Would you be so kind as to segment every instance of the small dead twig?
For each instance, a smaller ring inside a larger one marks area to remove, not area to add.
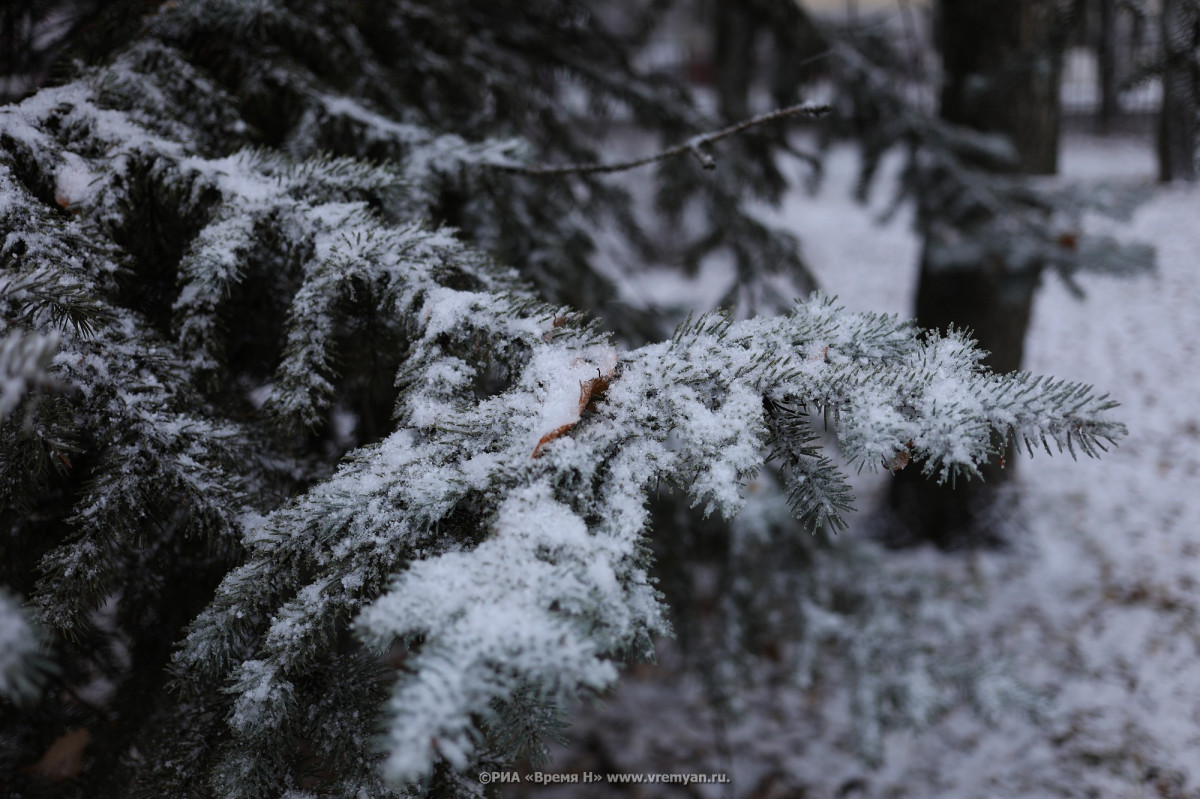
[[[814,118],[824,116],[831,111],[830,106],[804,103],[772,111],[743,121],[719,130],[694,137],[681,144],[658,153],[629,161],[568,165],[556,167],[530,167],[497,164],[493,166],[503,171],[530,176],[549,177],[579,174],[612,173],[629,170],[685,154],[690,154],[697,158],[705,169],[715,169],[717,162],[700,148],[760,125],[795,116],[806,116]]]

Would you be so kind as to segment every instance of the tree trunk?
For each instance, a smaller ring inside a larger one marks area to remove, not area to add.
[[[983,362],[999,374],[1020,369],[1038,274],[1030,271],[1008,272],[1002,263],[983,264],[980,269],[948,271],[931,266],[929,257],[923,257],[916,306],[916,318],[921,327],[944,330],[951,326],[969,328],[988,354]],[[1014,458],[996,458],[980,469],[982,477],[941,486],[922,475],[917,464],[897,473],[892,483],[889,499],[895,524],[887,533],[888,544],[903,546],[929,541],[943,550],[1002,544],[1007,536],[996,524],[997,516],[989,511],[1013,475]],[[997,440],[998,449],[1005,443]]]
[[[945,77],[939,114],[947,121],[983,131],[1007,135],[1015,146],[1020,172],[1031,174],[1055,173],[1060,123],[1059,90],[1061,52],[1054,34],[1056,4],[1048,0],[942,0],[940,36]],[[951,325],[970,328],[988,356],[984,361],[998,373],[1019,369],[1038,276],[1038,270],[1013,270],[997,258],[970,269],[940,269],[930,256],[932,243],[927,235],[916,300],[916,320],[922,327],[944,330]],[[895,523],[887,538],[900,546],[928,540],[945,549],[1000,542],[1004,535],[990,524],[987,510],[1012,474],[1012,464],[999,460],[982,468],[984,479],[939,486],[924,478],[915,466],[899,472],[892,484],[889,500]]]
[[[1200,77],[1195,52],[1200,43],[1200,15],[1195,4],[1186,0],[1163,0],[1161,14],[1164,68],[1162,79],[1163,89],[1158,131],[1158,150],[1160,181],[1177,180],[1195,181],[1197,177],[1196,154],[1200,108]]]
[[[1100,19],[1099,42],[1097,52],[1100,98],[1099,119],[1102,132],[1108,132],[1119,114],[1119,92],[1117,78],[1117,17],[1116,8],[1117,0],[1100,0]]]
[[[714,57],[716,68],[716,89],[720,113],[728,121],[740,120],[749,117],[749,96],[754,70],[754,47],[757,31],[755,21],[740,0],[716,0],[714,26]]]
[[[1052,0],[945,0],[941,3],[942,51],[945,82],[941,95],[941,117],[950,122],[1011,137],[1020,159],[1021,171],[1032,174],[1053,174],[1056,170],[1060,121],[1059,88],[1061,57],[1055,33],[1057,3]]]

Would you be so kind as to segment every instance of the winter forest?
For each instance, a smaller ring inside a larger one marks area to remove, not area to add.
[[[1184,0],[16,0],[0,7],[0,797],[282,799],[428,797],[743,799],[1108,797],[1200,799],[1200,5]]]

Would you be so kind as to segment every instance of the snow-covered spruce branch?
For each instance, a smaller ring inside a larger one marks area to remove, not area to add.
[[[233,427],[184,407],[192,392],[178,383],[182,357],[130,310],[113,306],[101,298],[111,291],[111,276],[119,270],[113,250],[89,240],[88,231],[77,220],[62,220],[29,192],[5,165],[0,165],[0,195],[5,199],[0,218],[8,234],[2,252],[8,259],[6,303],[22,310],[24,319],[46,331],[42,340],[59,342],[61,350],[49,374],[56,384],[69,389],[78,405],[78,418],[40,420],[43,427],[11,449],[2,465],[14,479],[27,462],[20,448],[27,447],[52,460],[54,468],[72,469],[73,450],[68,443],[78,425],[87,429],[96,445],[98,468],[70,503],[72,530],[42,558],[39,592],[32,597],[42,623],[73,633],[89,626],[88,614],[139,570],[138,560],[163,555],[136,545],[145,516],[173,515],[180,503],[190,510],[180,525],[186,534],[204,534],[218,551],[238,549],[232,516],[241,501],[239,480],[225,467],[241,454],[242,435]],[[5,132],[27,142],[48,144],[37,156],[50,159],[55,149],[25,118],[13,114],[0,116]]]
[[[824,300],[813,300],[784,317],[731,323],[721,316],[706,316],[681,328],[673,340],[621,354],[602,338],[565,323],[550,308],[531,306],[510,316],[497,346],[524,353],[509,389],[481,400],[473,397],[470,365],[416,354],[400,404],[408,426],[359,453],[330,480],[288,507],[252,525],[249,561],[228,577],[213,608],[194,625],[179,665],[218,673],[247,637],[261,641],[239,667],[233,725],[241,753],[263,753],[299,707],[291,685],[322,653],[337,620],[357,615],[360,635],[382,651],[399,639],[411,650],[391,705],[386,772],[399,783],[420,780],[441,757],[457,768],[467,766],[477,743],[476,722],[488,719],[495,702],[523,690],[551,702],[612,683],[616,657],[648,654],[648,636],[666,631],[661,605],[647,574],[643,540],[647,532],[646,493],[659,481],[678,486],[710,510],[734,515],[742,503],[739,485],[759,469],[770,441],[763,401],[803,403],[830,411],[843,447],[855,461],[878,467],[906,451],[939,476],[970,469],[991,454],[993,431],[1091,452],[1099,441],[1120,438],[1124,429],[1104,415],[1110,404],[1081,387],[985,373],[971,344],[961,335],[922,337],[894,317],[848,314]],[[425,322],[416,350],[438,348],[513,302],[514,298],[441,290],[427,296],[417,317]],[[806,439],[774,441],[775,448],[807,447]],[[383,580],[407,562],[382,597]],[[247,617],[265,625],[258,634],[246,630]]]
[[[623,172],[684,155],[693,155],[705,169],[716,169],[716,161],[702,149],[723,139],[740,134],[755,127],[795,116],[818,118],[831,112],[831,106],[807,103],[802,103],[762,114],[709,133],[695,136],[680,144],[650,155],[620,162],[579,164],[550,167],[519,166],[510,164],[495,165],[496,169],[528,176],[544,177]]]

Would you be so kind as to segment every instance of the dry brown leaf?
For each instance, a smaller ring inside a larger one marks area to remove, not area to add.
[[[910,450],[914,445],[912,441],[908,441],[905,445],[906,449],[897,452],[890,461],[886,461],[884,465],[888,470],[894,473],[904,469],[911,461],[911,457]]]
[[[54,783],[75,776],[82,772],[84,765],[84,752],[90,741],[90,731],[82,727],[69,730],[53,742],[38,761],[21,769],[22,772],[42,775]]]
[[[603,374],[597,368],[597,377],[580,382],[580,395],[578,405],[579,418],[587,410],[595,411],[595,402],[602,397],[609,386],[613,373]],[[578,423],[578,419],[563,425],[545,434],[538,442],[532,454],[532,458],[538,458],[544,445],[566,433]]]
[[[551,431],[543,436],[538,442],[532,455],[533,458],[537,458],[540,454],[542,447],[546,444],[562,435],[571,429],[576,423],[572,422],[563,425]]]

